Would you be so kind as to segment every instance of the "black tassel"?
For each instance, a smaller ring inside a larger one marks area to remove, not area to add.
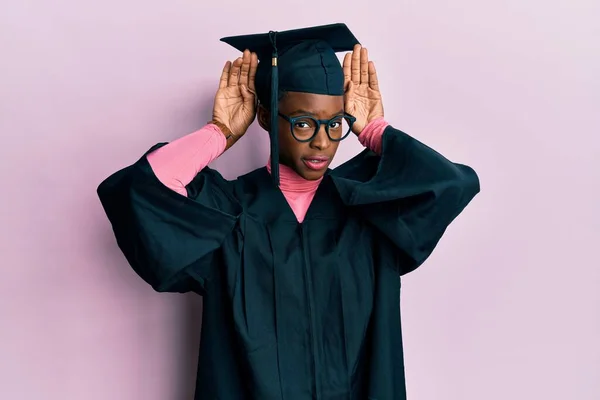
[[[279,172],[279,157],[278,134],[278,68],[277,64],[278,58],[278,52],[276,42],[276,38],[277,32],[273,31],[269,32],[269,36],[273,50],[272,57],[271,86],[270,125],[271,165],[271,171],[272,177],[276,185],[279,186],[280,181]]]

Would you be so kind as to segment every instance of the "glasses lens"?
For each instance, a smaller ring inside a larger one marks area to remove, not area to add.
[[[295,119],[292,123],[292,132],[295,138],[300,141],[307,140],[311,139],[314,135],[316,131],[317,127],[317,121],[309,117],[303,117]]]
[[[329,135],[332,140],[340,140],[344,138],[349,130],[349,121],[342,116],[338,116],[330,121],[328,127]]]
[[[329,131],[329,135],[332,140],[337,141],[341,140],[346,138],[351,131],[352,125],[352,121],[346,117],[340,116],[331,120],[328,127]]]

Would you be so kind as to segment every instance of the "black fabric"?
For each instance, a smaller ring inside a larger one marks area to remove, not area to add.
[[[256,77],[256,87],[259,101],[266,106],[270,104],[271,90],[272,58],[276,47],[278,78],[278,90],[331,95],[343,95],[343,87],[344,79],[341,65],[335,52],[351,51],[358,41],[345,24],[339,23],[285,31],[225,37],[220,40],[227,43],[240,51],[249,50],[257,53],[259,60]]]
[[[400,315],[400,276],[423,264],[447,227],[479,191],[479,181],[473,169],[448,160],[399,130],[388,127],[384,133],[382,157],[367,150],[325,176],[301,224],[264,167],[230,182],[209,168],[204,169],[188,187],[189,199],[168,190],[157,181],[144,158],[103,182],[98,191],[121,249],[137,273],[158,291],[194,291],[204,295],[203,323],[195,399],[241,400],[245,399],[400,400],[406,397]]]

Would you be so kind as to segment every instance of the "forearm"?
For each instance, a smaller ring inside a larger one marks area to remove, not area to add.
[[[366,125],[362,132],[359,134],[358,138],[361,144],[377,154],[381,155],[382,146],[383,138],[383,134],[389,123],[386,122],[384,118],[379,118]]]
[[[235,137],[226,138],[226,134],[215,124],[210,123],[197,131],[182,137],[148,154],[147,159],[155,175],[164,185],[180,194],[187,196],[186,187],[198,173],[230,147],[235,141]]]

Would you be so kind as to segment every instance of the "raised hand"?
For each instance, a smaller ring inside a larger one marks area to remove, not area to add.
[[[232,64],[229,60],[224,66],[220,80],[219,88],[215,96],[213,111],[213,120],[226,126],[234,136],[239,137],[243,135],[254,120],[256,113],[255,78],[258,61],[257,55],[247,50],[245,50],[242,57],[237,58]]]
[[[370,122],[376,119],[384,116],[383,104],[374,63],[368,60],[368,50],[357,44],[354,48],[352,53],[347,53],[343,62],[343,69],[345,81],[345,111],[357,118],[352,129],[356,135],[360,134],[366,125]]]

